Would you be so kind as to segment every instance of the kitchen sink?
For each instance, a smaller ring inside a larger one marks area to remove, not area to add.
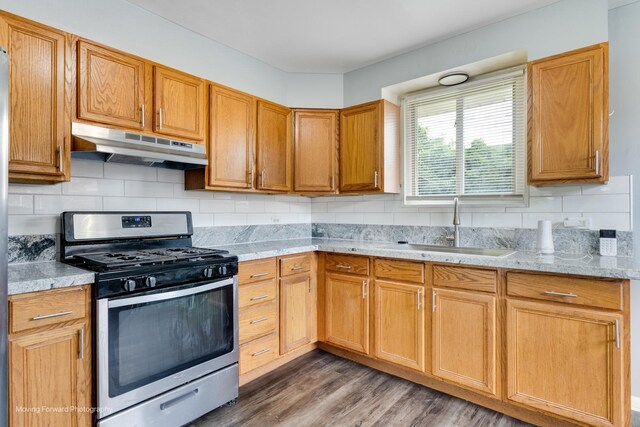
[[[516,252],[510,249],[488,248],[456,247],[437,245],[409,244],[397,243],[399,244],[390,244],[379,246],[386,249],[407,250],[411,250],[429,252],[449,253],[458,254],[494,257],[506,257]]]

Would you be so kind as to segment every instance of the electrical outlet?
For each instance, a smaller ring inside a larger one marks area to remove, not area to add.
[[[572,218],[565,218],[564,222],[563,224],[565,228],[586,229],[592,229],[592,219],[585,217],[574,217]]]

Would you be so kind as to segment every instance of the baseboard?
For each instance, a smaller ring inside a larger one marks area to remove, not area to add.
[[[636,412],[640,412],[640,396],[631,396],[631,410]]]

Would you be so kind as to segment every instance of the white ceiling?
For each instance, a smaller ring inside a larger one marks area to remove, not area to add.
[[[356,69],[422,46],[537,8],[553,3],[557,0],[321,0],[127,0],[132,3],[182,26],[288,72],[342,73]]]

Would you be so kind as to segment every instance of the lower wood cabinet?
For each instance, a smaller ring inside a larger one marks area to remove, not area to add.
[[[387,361],[421,371],[424,370],[425,319],[424,296],[424,287],[420,285],[414,285],[376,280],[374,286],[374,300],[375,336],[374,353],[375,357]]]
[[[326,341],[339,346],[369,355],[369,279],[360,277],[328,273],[326,277],[325,284],[325,324]]]
[[[44,426],[91,426],[92,380],[90,302],[90,287],[80,287],[18,295],[9,298],[11,331],[18,331],[9,335],[9,393],[10,423],[11,427]],[[25,330],[22,325],[16,325],[17,316],[27,313],[32,324]],[[77,307],[82,310],[83,317],[74,319],[73,313]],[[37,324],[41,318],[44,325]],[[68,307],[64,306],[65,301],[69,302]]]
[[[507,400],[570,418],[594,426],[629,425],[624,413],[623,392],[625,394],[623,360],[623,315],[552,304],[515,300],[507,300]]]
[[[316,289],[314,283],[310,274],[302,274],[280,279],[280,354],[284,354],[304,345],[308,344],[317,339]]]
[[[434,288],[432,292],[432,371],[433,375],[453,383],[494,395],[496,394],[496,312],[497,298],[493,295],[473,292],[441,289]]]

